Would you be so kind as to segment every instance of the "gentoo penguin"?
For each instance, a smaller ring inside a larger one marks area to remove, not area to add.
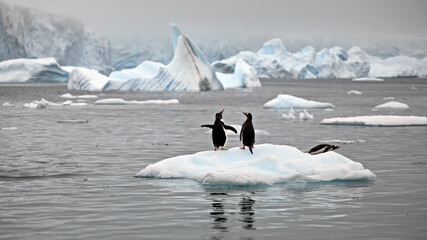
[[[243,124],[240,133],[240,141],[242,141],[243,145],[243,146],[239,148],[244,149],[246,145],[248,147],[250,152],[253,154],[253,150],[252,149],[255,142],[255,133],[254,128],[252,122],[252,117],[251,113],[245,113],[245,112],[242,114],[246,115],[247,119],[246,120]]]
[[[222,112],[216,113],[215,120],[215,121],[213,125],[201,125],[201,127],[207,127],[212,129],[212,139],[215,151],[219,148],[221,148],[221,150],[228,150],[225,147],[227,140],[227,138],[226,129],[230,130],[236,133],[237,133],[237,131],[234,127],[226,125],[222,119],[222,114],[224,110],[220,111]]]
[[[337,146],[338,145],[321,144],[319,144],[321,145],[318,145],[309,150],[309,154],[314,155],[327,152],[330,151],[332,151],[341,147]]]

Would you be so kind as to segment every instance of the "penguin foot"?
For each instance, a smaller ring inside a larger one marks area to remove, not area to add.
[[[214,151],[217,151],[217,148],[214,148]]]
[[[229,149],[223,148],[220,149],[223,150],[227,150]]]
[[[243,147],[240,147],[240,149],[245,149],[245,146],[241,146]]]

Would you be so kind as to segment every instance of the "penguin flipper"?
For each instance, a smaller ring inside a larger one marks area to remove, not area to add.
[[[201,127],[207,127],[213,129],[213,126],[215,125],[211,125],[207,124],[208,125],[201,125]]]
[[[236,133],[237,135],[237,130],[233,127],[232,126],[224,125],[224,128],[228,130],[230,130]]]

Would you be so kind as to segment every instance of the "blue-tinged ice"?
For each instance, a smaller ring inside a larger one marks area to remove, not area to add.
[[[114,72],[108,77],[102,78],[86,74],[85,81],[74,79],[72,74],[69,81],[74,83],[69,84],[69,89],[79,90],[100,91],[106,90],[123,91],[194,91],[223,90],[224,88],[222,84],[218,79],[213,68],[207,61],[204,55],[188,36],[181,32],[176,25],[171,24],[172,32],[172,39],[174,46],[175,53],[173,58],[168,65],[148,61],[144,62],[134,69],[126,69],[119,72]],[[87,85],[90,89],[85,89]],[[91,76],[96,77],[91,79]]]
[[[368,126],[389,127],[412,126],[427,126],[427,117],[423,116],[408,116],[386,115],[376,115],[372,116],[365,116],[347,117],[343,117],[323,119],[320,123],[326,125],[335,125]]]
[[[69,73],[67,71],[60,67],[56,60],[53,58],[45,58],[41,59],[17,59],[7,60],[0,63],[0,82],[68,82]]]
[[[261,144],[254,147],[253,155],[236,147],[225,151],[206,151],[169,158],[147,166],[135,176],[140,177],[173,178],[187,178],[202,182],[204,184],[258,185],[259,184],[265,184],[270,185],[278,183],[291,182],[322,182],[338,180],[371,180],[376,178],[376,175],[369,170],[364,168],[362,164],[354,161],[336,152],[329,152],[317,155],[312,155],[303,152],[294,147],[283,145]]]
[[[270,100],[269,102],[265,103],[263,107],[269,109],[322,109],[332,108],[336,107],[333,104],[324,102],[320,102],[308,100],[290,95],[284,94],[280,94],[282,95],[278,95],[275,99]]]
[[[261,87],[261,83],[253,67],[249,65],[243,60],[239,59],[234,70],[234,73],[230,74],[226,74],[218,72],[216,73],[218,78],[224,87],[225,88],[242,88]]]

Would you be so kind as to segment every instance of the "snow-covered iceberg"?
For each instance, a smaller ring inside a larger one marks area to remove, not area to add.
[[[254,185],[263,184],[271,185],[276,183],[293,182],[319,182],[339,180],[371,180],[377,178],[369,169],[365,169],[361,163],[353,161],[338,153],[334,152],[329,152],[317,155],[312,155],[303,152],[294,147],[283,145],[262,144],[256,146],[252,155],[236,147],[225,151],[206,151],[169,158],[147,166],[135,176],[140,177],[173,178],[187,178],[202,182],[204,184]]]
[[[127,101],[123,99],[119,98],[107,98],[109,99],[104,99],[95,101],[94,105],[160,105],[175,104],[179,104],[179,103],[178,99],[160,100],[155,100],[137,101],[133,100],[131,101]]]
[[[391,101],[389,102],[375,106],[374,108],[378,108],[382,109],[386,108],[399,109],[407,109],[409,108],[409,104],[408,106],[407,104],[395,101]]]
[[[336,107],[331,103],[319,102],[308,100],[290,95],[284,94],[283,95],[279,95],[275,98],[264,104],[263,108],[272,109],[292,109],[290,108],[297,109],[321,109],[332,108]]]
[[[353,117],[333,118],[323,119],[319,124],[332,125],[343,125],[364,126],[379,126],[388,127],[411,126],[427,126],[427,117],[423,116],[407,116],[385,115],[376,115],[374,116],[361,116]]]
[[[44,58],[42,59],[17,59],[7,60],[0,63],[0,82],[67,82],[69,77],[68,72],[61,68],[57,62],[54,58]]]

